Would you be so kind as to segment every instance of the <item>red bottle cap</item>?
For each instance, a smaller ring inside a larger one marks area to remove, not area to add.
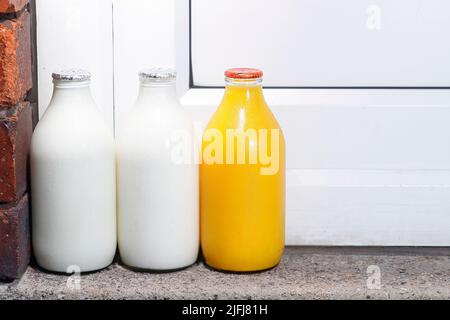
[[[260,70],[252,68],[233,68],[226,71],[225,74],[226,77],[232,79],[258,79],[263,77],[263,72]]]

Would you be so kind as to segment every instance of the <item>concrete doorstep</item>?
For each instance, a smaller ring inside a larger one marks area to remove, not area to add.
[[[29,268],[21,280],[8,284],[0,284],[0,300],[5,299],[245,299],[431,299],[450,299],[450,248],[329,248],[289,247],[286,251],[283,261],[277,268],[266,272],[253,274],[225,274],[208,269],[202,262],[179,272],[167,273],[140,273],[131,271],[116,263],[103,271],[80,276],[70,276],[49,274],[33,266]]]

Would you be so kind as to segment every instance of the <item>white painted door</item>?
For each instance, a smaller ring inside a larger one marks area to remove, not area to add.
[[[104,114],[106,119],[112,126],[114,117],[113,112],[113,38],[112,3],[108,0],[36,0],[37,20],[38,65],[39,107],[41,117],[50,101],[53,87],[51,75],[53,71],[68,68],[81,68],[89,70],[92,74],[92,90],[94,98]]]
[[[137,70],[147,66],[177,67],[179,74],[179,91],[186,108],[196,121],[204,125],[221,100],[224,69],[235,66],[255,66],[265,70],[266,97],[286,133],[288,151],[287,194],[287,243],[301,245],[365,245],[450,246],[450,125],[450,58],[450,2],[443,0],[253,0],[89,0],[89,6],[83,6],[87,0],[39,0],[38,5],[38,27],[41,110],[45,108],[50,87],[48,77],[52,68],[70,65],[90,68],[94,75],[94,94],[112,125],[119,122],[132,105],[137,94]]]

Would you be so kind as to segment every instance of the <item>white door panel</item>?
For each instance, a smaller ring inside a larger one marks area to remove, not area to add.
[[[284,130],[289,148],[288,163],[288,168],[327,169],[450,169],[450,132],[448,122],[450,118],[450,106],[380,106],[364,105],[357,106],[274,106],[273,109]]]
[[[365,186],[326,186],[290,185],[287,189],[287,243],[301,245],[385,246],[450,246],[449,226],[450,222],[450,197],[449,172],[445,172],[445,185],[439,186],[432,185],[414,186],[391,185]],[[288,178],[294,185],[297,178],[293,171],[288,171]],[[426,173],[422,176],[426,182]],[[418,182],[424,183],[419,177]],[[411,173],[405,172],[405,177]]]
[[[115,121],[117,125],[127,112],[135,103],[138,93],[139,86],[138,73],[142,68],[159,67],[175,67],[175,15],[174,0],[113,0],[114,6],[114,15],[113,19],[114,31],[114,79]]]
[[[113,41],[112,18],[112,1],[108,0],[36,0],[37,18],[38,79],[39,87],[39,107],[41,117],[45,111],[51,98],[53,88],[51,75],[55,70],[71,68],[81,68],[89,70],[92,74],[92,91],[94,99],[104,115],[107,122],[113,127]]]

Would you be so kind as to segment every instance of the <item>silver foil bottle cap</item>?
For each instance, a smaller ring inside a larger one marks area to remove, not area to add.
[[[151,68],[147,69],[144,69],[139,72],[139,77],[141,82],[150,82],[157,83],[172,82],[176,80],[177,74],[175,70],[168,68]]]
[[[57,81],[89,81],[91,78],[91,73],[88,71],[80,69],[65,69],[67,70],[62,70],[55,72],[52,74],[52,78]]]

